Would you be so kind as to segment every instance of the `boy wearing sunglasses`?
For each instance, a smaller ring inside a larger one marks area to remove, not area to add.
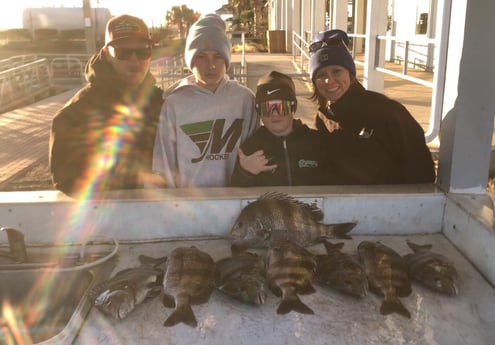
[[[107,190],[143,188],[145,181],[153,177],[151,170],[152,153],[159,113],[163,103],[162,90],[156,86],[155,78],[150,74],[151,50],[151,41],[147,26],[141,19],[128,15],[122,15],[109,19],[106,29],[105,46],[89,60],[85,68],[86,85],[55,115],[51,128],[49,149],[51,174],[55,188],[68,194],[107,191]]]
[[[175,87],[167,91],[166,100],[161,112],[153,159],[153,171],[163,178],[162,184],[154,185],[158,187],[178,188],[183,187],[221,187],[228,186],[237,155],[237,147],[260,126],[254,110],[254,95],[252,91],[234,80],[228,80],[226,73],[230,65],[232,44],[227,36],[225,23],[218,15],[210,14],[202,17],[191,26],[185,45],[185,60],[192,74],[184,79]]]
[[[326,180],[326,163],[322,156],[325,151],[323,137],[315,130],[311,129],[299,119],[294,119],[297,106],[297,100],[294,82],[288,75],[275,71],[271,71],[260,78],[257,85],[256,100],[256,110],[263,124],[238,150],[238,158],[232,178],[232,186],[270,186],[317,185],[324,184]]]

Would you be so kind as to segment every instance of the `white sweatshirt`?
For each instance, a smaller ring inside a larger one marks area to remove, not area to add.
[[[255,97],[251,90],[235,81],[231,80],[223,80],[214,93],[203,87],[197,86],[193,75],[182,80],[180,84],[172,91],[167,93],[161,112],[154,149],[153,160],[153,171],[164,176],[168,187],[172,188],[185,187],[219,187],[228,186],[234,167],[237,156],[237,147],[249,137],[260,126],[255,110]]]

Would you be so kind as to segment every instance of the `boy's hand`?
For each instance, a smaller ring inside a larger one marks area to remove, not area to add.
[[[250,155],[245,155],[239,146],[237,151],[238,153],[240,165],[244,170],[254,175],[258,175],[261,172],[269,171],[273,170],[277,168],[276,164],[271,165],[267,165],[269,161],[265,156],[263,150],[259,150]]]

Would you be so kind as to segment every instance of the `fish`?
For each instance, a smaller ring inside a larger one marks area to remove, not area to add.
[[[166,256],[157,259],[143,255],[139,256],[140,266],[133,268],[127,268],[118,272],[112,277],[90,290],[89,297],[93,300],[96,307],[105,314],[110,316],[117,320],[122,320],[138,305],[150,298],[157,296],[161,293],[164,274],[164,269],[160,266],[168,260]]]
[[[410,278],[414,281],[418,282],[434,291],[451,296],[455,296],[459,294],[458,279],[458,274],[453,262],[441,254],[430,251],[433,245],[429,244],[422,245],[416,244],[406,239],[407,244],[414,252],[406,255],[404,257],[408,270]]]
[[[362,264],[353,256],[342,252],[341,250],[344,245],[342,242],[334,244],[325,240],[324,244],[327,252],[327,255],[316,255],[317,263],[317,268],[314,280],[320,284],[357,297],[363,297],[367,295],[368,291],[368,281]]]
[[[243,208],[231,229],[230,233],[233,244],[254,248],[267,248],[279,240],[290,240],[301,246],[308,246],[316,243],[325,237],[352,238],[346,234],[356,226],[355,222],[328,224],[319,223],[323,218],[323,213],[317,206],[298,201],[285,193],[270,192],[262,195],[256,200]]]
[[[214,280],[216,288],[223,293],[243,303],[255,305],[260,305],[264,304],[267,297],[267,292],[268,288],[267,283],[264,259],[260,255],[250,252],[244,251],[239,253],[233,252],[232,256],[218,260],[215,265],[215,278]]]
[[[174,308],[173,312],[168,317],[162,325],[169,327],[182,323],[193,327],[197,327],[197,320],[190,305],[197,304],[201,304],[207,302],[214,288],[213,282],[215,271],[215,263],[210,255],[194,246],[189,247],[176,247],[170,254],[163,282],[163,303],[165,307]]]
[[[358,245],[358,253],[360,260],[363,264],[368,280],[370,290],[380,296],[384,296],[380,309],[381,315],[387,315],[393,313],[397,313],[410,319],[411,315],[398,297],[405,297],[411,295],[411,284],[405,263],[402,257],[393,249],[379,242],[363,241]]]
[[[313,310],[303,303],[297,294],[310,294],[315,292],[312,282],[316,269],[316,260],[315,256],[303,247],[296,244],[291,241],[287,240],[285,241],[279,241],[267,250],[266,266],[268,283],[270,289],[277,297],[281,297],[281,301],[277,309],[277,314],[286,314],[292,311],[307,314],[314,314]]]

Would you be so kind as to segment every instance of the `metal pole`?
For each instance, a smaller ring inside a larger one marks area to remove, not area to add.
[[[94,27],[92,23],[92,17],[90,0],[83,0],[83,15],[85,32],[86,46],[86,51],[88,55],[93,55],[96,51],[95,32]]]

